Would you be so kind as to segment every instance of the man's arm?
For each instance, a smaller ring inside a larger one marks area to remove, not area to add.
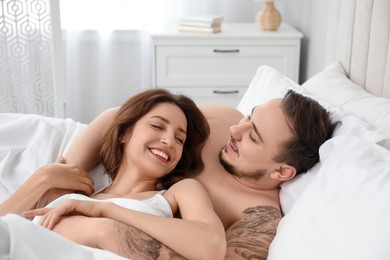
[[[259,206],[246,209],[243,213],[243,218],[234,223],[226,232],[227,244],[227,252],[226,259],[256,259],[265,260],[267,259],[269,247],[273,239],[276,234],[276,230],[279,222],[282,217],[280,210],[272,206]]]
[[[124,257],[132,259],[186,259],[174,251],[142,231],[138,229],[108,218],[93,218],[75,215],[64,218],[54,227],[53,231],[75,242],[83,245],[110,251]]]
[[[177,253],[157,240],[140,230],[122,223],[113,221],[111,224],[107,223],[110,235],[102,234],[101,239],[98,240],[98,247],[117,253],[119,255],[132,259],[148,259],[152,260],[169,259],[175,260],[182,259],[186,259]],[[107,240],[107,237],[111,237],[111,234],[115,234],[115,239],[111,240]]]
[[[227,241],[227,252],[226,259],[257,259],[266,260],[268,253],[269,247],[276,233],[277,226],[282,216],[279,209],[271,206],[259,206],[246,209],[243,213],[243,218],[235,223],[226,231]],[[145,259],[184,259],[174,251],[145,233],[138,229],[118,222],[114,220],[101,218],[103,219],[95,219],[93,224],[99,232],[90,232],[91,240],[94,242],[88,245],[100,248],[114,252],[122,256],[136,259],[140,258]]]

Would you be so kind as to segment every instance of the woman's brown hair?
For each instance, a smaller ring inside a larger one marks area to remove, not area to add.
[[[121,106],[114,119],[107,128],[100,145],[99,153],[103,164],[108,174],[112,180],[115,178],[123,158],[124,151],[122,146],[121,139],[127,131],[131,131],[138,120],[151,110],[156,105],[162,103],[171,103],[177,105],[183,112],[187,120],[187,136],[184,144],[182,156],[178,163],[173,171],[157,180],[156,189],[160,190],[169,188],[173,184],[182,179],[195,176],[204,168],[204,164],[201,158],[201,151],[210,133],[208,122],[202,113],[193,101],[189,98],[183,95],[175,95],[164,89],[149,89],[131,97]]]

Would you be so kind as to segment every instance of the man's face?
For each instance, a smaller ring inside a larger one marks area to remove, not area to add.
[[[259,181],[263,175],[267,174],[274,170],[277,164],[273,159],[280,153],[282,143],[288,140],[292,137],[292,133],[289,127],[286,119],[281,107],[281,99],[275,99],[253,109],[251,115],[242,119],[237,126],[235,125],[230,128],[231,137],[220,153],[220,160],[225,169],[233,175],[241,179],[245,179],[246,182],[255,183]]]

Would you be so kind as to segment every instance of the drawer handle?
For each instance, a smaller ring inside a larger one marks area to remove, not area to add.
[[[213,90],[213,93],[216,94],[237,94],[240,92],[237,90],[227,91]]]
[[[212,50],[216,53],[237,53],[241,50],[237,49],[225,50],[217,49]]]

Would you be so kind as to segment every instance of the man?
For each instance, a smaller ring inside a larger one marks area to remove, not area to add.
[[[269,246],[275,234],[278,223],[282,216],[279,201],[279,185],[285,181],[291,180],[296,174],[306,171],[319,160],[318,150],[321,144],[331,137],[336,124],[332,122],[327,112],[317,102],[290,91],[283,99],[275,99],[253,109],[251,115],[244,117],[236,109],[219,106],[206,106],[200,107],[210,123],[211,133],[203,151],[204,169],[196,178],[204,184],[211,198],[216,212],[222,221],[226,231],[227,245],[226,259],[266,259]],[[141,231],[107,219],[95,219],[79,227],[97,229],[92,235],[88,232],[78,238],[60,225],[56,231],[81,243],[97,247],[102,247],[135,259],[176,259],[181,257],[171,250]],[[97,162],[96,154],[99,140],[108,121],[112,119],[116,109],[109,109],[94,120],[70,150],[67,156],[67,163],[75,164],[86,170],[91,169]],[[182,234],[177,234],[178,239],[186,234],[184,229]]]

